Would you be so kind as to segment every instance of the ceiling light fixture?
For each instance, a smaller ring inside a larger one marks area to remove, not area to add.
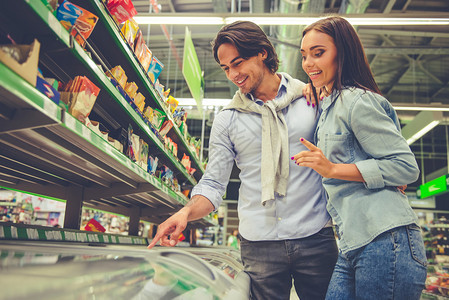
[[[402,134],[405,139],[409,145],[414,144],[413,143],[435,127],[443,120],[443,113],[440,111],[423,111],[418,113],[412,121],[402,128]]]
[[[418,105],[414,106],[409,105],[407,106],[399,104],[393,104],[393,108],[397,111],[438,111],[445,112],[449,111],[449,106],[438,105],[432,106],[422,106]],[[204,98],[203,101],[203,106],[225,106],[230,103],[231,99],[217,98]],[[196,101],[192,98],[176,98],[178,101],[180,106],[197,106]]]
[[[393,105],[393,108],[397,111],[440,111],[445,112],[449,111],[449,107],[445,106],[432,106],[434,107],[428,106],[405,106]]]
[[[216,106],[223,107],[228,105],[231,101],[231,99],[221,99],[206,98],[208,99],[203,99],[202,102],[203,106]],[[180,103],[177,105],[184,106],[197,106],[195,99],[191,98],[176,98],[176,100]]]
[[[300,14],[284,16],[282,15],[268,16],[253,14],[240,14],[237,16],[234,14],[229,16],[216,14],[215,16],[210,14],[204,15],[196,15],[177,13],[179,14],[139,14],[133,18],[139,24],[154,24],[177,25],[222,25],[229,24],[235,21],[251,21],[259,25],[308,25],[322,18],[318,16],[308,17]],[[449,25],[449,17],[433,18],[417,17],[413,18],[409,17],[392,17],[388,18],[382,17],[363,17],[365,18],[344,16],[353,26],[374,25],[382,25],[398,26],[415,25]]]

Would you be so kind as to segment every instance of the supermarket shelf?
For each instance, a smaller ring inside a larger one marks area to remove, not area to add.
[[[166,151],[164,146],[151,130],[112,84],[102,71],[81,47],[78,43],[74,42],[69,34],[41,2],[37,1],[25,3],[21,1],[14,1],[15,9],[22,14],[26,14],[28,22],[33,23],[33,30],[37,31],[37,37],[42,42],[40,59],[46,67],[58,76],[60,80],[66,82],[78,75],[87,75],[101,90],[91,115],[92,120],[102,119],[113,132],[127,127],[131,123],[135,133],[139,135],[149,144],[152,154],[159,157],[160,161],[171,169],[180,182],[195,185],[197,182],[180,163],[179,159]],[[12,11],[9,17],[13,17],[14,12]],[[48,32],[53,33],[53,37],[49,36]],[[39,34],[42,30],[45,34]]]
[[[0,104],[10,112],[11,122],[5,117],[0,121],[4,123],[15,123],[20,124],[20,119],[15,120],[26,112],[30,119],[24,123],[31,123],[30,127],[19,126],[15,128],[11,127],[0,135],[0,185],[10,188],[68,200],[65,228],[79,228],[79,216],[83,201],[92,206],[112,211],[120,210],[120,212],[130,216],[134,215],[138,223],[139,218],[160,222],[183,205],[187,200],[170,189],[137,165],[85,126],[64,111],[8,68],[0,63],[0,94]],[[204,219],[197,224],[202,225],[208,224],[208,220]],[[36,124],[33,119],[47,121]]]
[[[84,205],[130,216],[130,231],[137,231],[139,218],[159,224],[188,201],[184,195],[175,193],[157,178],[151,175],[114,148],[106,141],[70,115],[0,62],[0,177],[0,185],[9,188],[67,200],[65,228],[79,228],[81,209]],[[111,135],[131,125],[135,133],[145,140],[150,146],[150,153],[173,171],[180,184],[195,185],[198,181],[188,173],[177,157],[167,150],[156,135],[113,85],[93,59],[73,39],[48,9],[39,1],[14,1],[0,12],[0,27],[7,30],[13,36],[19,36],[22,43],[30,43],[35,37],[41,42],[40,67],[65,82],[79,75],[87,75],[101,90],[90,116],[94,120],[100,120],[106,123]],[[158,101],[155,92],[127,44],[121,38],[107,12],[103,11],[101,24],[110,31],[102,32],[101,43],[118,42],[120,47],[97,48],[99,54],[112,52],[111,57],[102,57],[102,64],[124,64],[129,80],[137,82],[148,100],[153,98],[158,107],[165,109]],[[217,224],[214,219],[207,217],[193,223],[198,226],[209,226]],[[99,9],[104,9],[101,3],[90,1]],[[197,170],[196,175],[200,177],[202,168],[194,165]],[[186,146],[185,140],[181,139],[182,145]],[[178,127],[173,132],[180,134]],[[109,22],[108,28],[103,22]],[[183,154],[181,146],[179,153]]]
[[[148,241],[146,238],[134,236],[125,236],[117,234],[113,234],[97,232],[91,232],[76,230],[64,229],[33,225],[17,224],[9,222],[0,223],[0,240],[15,240],[38,241],[69,242],[96,244],[114,244],[137,245],[148,245]]]
[[[173,121],[172,117],[160,96],[155,90],[151,82],[138,61],[129,45],[124,40],[121,35],[120,30],[109,14],[107,10],[101,2],[97,0],[86,1],[82,0],[74,0],[72,2],[85,8],[98,16],[99,20],[89,39],[91,43],[104,56],[105,61],[109,62],[109,68],[120,64],[128,77],[128,82],[135,82],[139,88],[139,92],[143,94],[148,102],[153,106],[164,111],[169,119]],[[168,134],[171,139],[178,144],[178,154],[182,159],[183,152],[190,156],[192,163],[192,167],[196,169],[194,176],[198,181],[204,172],[203,166],[194,152],[192,152],[177,126],[175,124]]]

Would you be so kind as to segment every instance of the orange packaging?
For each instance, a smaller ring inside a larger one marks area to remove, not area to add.
[[[98,20],[98,17],[90,12],[66,0],[58,7],[56,17],[67,30],[71,30],[71,34],[80,45],[84,47],[85,42],[82,37],[86,39],[90,36]],[[77,29],[82,36],[81,38],[77,31]]]

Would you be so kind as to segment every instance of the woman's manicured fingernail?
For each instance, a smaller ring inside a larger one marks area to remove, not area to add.
[[[294,157],[291,157],[291,160],[294,160]]]
[[[312,105],[313,109],[315,106],[314,102]]]
[[[303,140],[304,142],[304,138],[300,138],[301,143]]]
[[[321,96],[320,100],[323,100],[324,98],[324,96]]]
[[[310,106],[310,102],[307,102],[307,105]]]

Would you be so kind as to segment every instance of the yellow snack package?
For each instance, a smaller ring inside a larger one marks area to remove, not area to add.
[[[149,106],[148,106],[145,108],[144,115],[152,124],[153,120],[154,114],[153,112],[153,109]]]
[[[121,31],[123,34],[127,43],[132,47],[130,48],[134,49],[134,43],[136,36],[137,33],[139,29],[138,24],[135,22],[133,18],[131,18],[126,21],[121,29]]]
[[[168,104],[169,109],[172,114],[173,114],[177,107],[179,103],[178,100],[176,100],[173,96],[169,96],[167,99],[166,103]]]
[[[136,84],[133,82],[129,82],[125,85],[124,89],[127,94],[132,98],[134,99],[135,95],[136,96],[138,88]]]
[[[134,101],[139,110],[142,112],[144,111],[145,102],[145,98],[140,92],[134,97]]]
[[[110,70],[110,71],[117,82],[118,82],[124,89],[127,81],[127,77],[124,71],[120,65],[118,65],[116,66]],[[110,75],[108,71],[106,74],[109,77],[111,77],[111,73]]]

